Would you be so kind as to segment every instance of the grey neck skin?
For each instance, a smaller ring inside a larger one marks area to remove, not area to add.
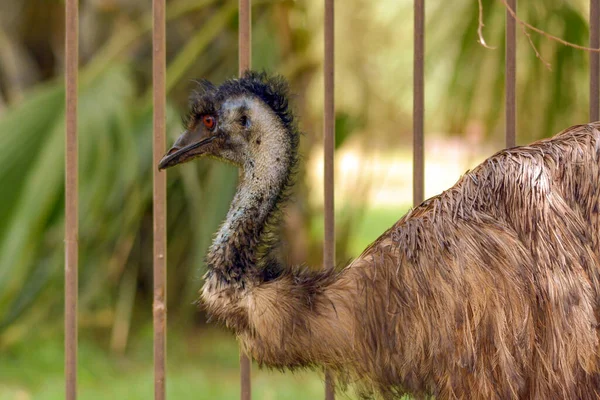
[[[256,148],[250,149],[257,157],[249,157],[242,169],[237,190],[225,220],[217,233],[207,256],[208,267],[212,273],[216,273],[227,282],[244,282],[250,279],[259,277],[259,257],[268,255],[268,249],[258,249],[264,244],[267,225],[274,226],[278,224],[277,209],[291,172],[292,154],[289,144],[282,127],[273,126],[272,121],[267,121],[272,129],[262,129],[258,145],[255,139],[252,143]]]

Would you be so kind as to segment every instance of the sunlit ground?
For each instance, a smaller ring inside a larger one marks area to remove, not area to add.
[[[399,151],[363,157],[356,148],[339,151],[336,161],[336,213],[341,218],[348,207],[362,207],[362,217],[356,226],[356,232],[350,240],[350,253],[356,255],[402,216],[408,209],[412,201],[412,161],[410,152]],[[168,377],[168,398],[177,400],[194,399],[239,399],[237,344],[231,335],[214,329],[206,329],[193,336],[183,337],[178,333],[175,326],[169,326]],[[79,365],[79,387],[81,399],[149,399],[153,398],[152,332],[149,326],[144,333],[131,339],[125,356],[112,355],[84,332],[80,332]],[[51,400],[64,398],[62,341],[40,339],[36,343],[22,343],[8,352],[0,353],[0,400]],[[431,139],[427,142],[426,197],[434,195],[453,185],[462,174],[493,153],[492,148],[485,151],[451,139]],[[259,369],[255,365],[252,378],[253,399],[314,399],[323,397],[323,383],[318,372],[304,371],[293,374]],[[322,195],[322,154],[317,152],[308,159],[311,184],[311,201],[320,206]],[[322,235],[321,216],[316,215],[313,234]],[[355,398],[349,395],[337,398]]]
[[[401,218],[412,207],[412,167],[412,154],[410,149],[398,149],[370,154],[364,152],[357,146],[348,146],[336,152],[335,191],[336,217],[338,221],[348,212],[359,210],[360,219],[357,223],[356,230],[350,239],[349,248],[352,256],[358,256],[362,250]],[[462,175],[499,150],[492,144],[483,145],[481,141],[473,139],[448,138],[447,135],[429,135],[426,141],[425,176],[425,199],[434,196],[453,186]],[[319,209],[323,203],[323,156],[322,149],[318,149],[308,159],[308,173],[311,184],[310,201]],[[322,213],[314,216],[313,226],[315,234],[323,236]]]
[[[363,205],[373,209],[380,208],[394,208],[401,204],[412,204],[412,154],[410,148],[391,149],[385,152],[365,153],[357,146],[346,146],[335,153],[335,195],[338,209],[346,204]],[[469,169],[473,168],[496,151],[493,145],[484,146],[479,141],[430,135],[426,141],[425,172],[425,198],[436,195],[449,188]],[[311,202],[322,205],[323,193],[323,150],[319,148],[308,158],[308,168],[311,187]]]

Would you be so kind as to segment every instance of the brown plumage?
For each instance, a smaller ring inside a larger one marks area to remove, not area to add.
[[[281,368],[325,366],[336,372],[338,384],[356,383],[365,395],[374,394],[388,399],[403,394],[468,399],[591,399],[600,397],[600,370],[598,330],[600,263],[599,234],[600,122],[572,127],[550,139],[499,152],[462,177],[452,188],[426,201],[408,213],[340,272],[329,265],[325,272],[284,265],[274,254],[278,209],[285,197],[296,161],[298,132],[288,107],[285,81],[249,72],[241,79],[224,82],[219,88],[204,83],[204,92],[194,95],[188,130],[160,164],[162,168],[205,154],[234,163],[241,168],[240,183],[229,212],[207,256],[209,270],[201,296],[210,315],[233,329],[247,352],[262,365]],[[217,119],[216,128],[205,122],[206,114]]]

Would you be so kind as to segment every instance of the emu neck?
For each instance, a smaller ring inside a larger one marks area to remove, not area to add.
[[[273,244],[268,238],[270,234],[270,229],[276,228],[279,223],[279,217],[278,208],[283,200],[283,194],[290,178],[292,158],[291,153],[284,148],[278,150],[267,142],[262,144],[269,153],[261,158],[247,163],[242,170],[237,190],[225,220],[215,237],[207,258],[209,268],[226,281],[232,283],[239,282],[243,286],[249,279],[257,279],[261,274],[259,265],[262,258],[268,256]]]

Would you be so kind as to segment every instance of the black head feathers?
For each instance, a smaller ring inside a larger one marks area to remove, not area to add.
[[[279,118],[296,143],[298,139],[299,133],[293,111],[289,104],[289,86],[285,78],[280,75],[269,76],[266,72],[245,71],[242,77],[228,80],[217,87],[205,79],[198,82],[200,90],[193,93],[190,100],[190,111],[193,117],[208,113],[214,113],[219,104],[229,98],[241,95],[250,95],[255,96],[264,102]]]

